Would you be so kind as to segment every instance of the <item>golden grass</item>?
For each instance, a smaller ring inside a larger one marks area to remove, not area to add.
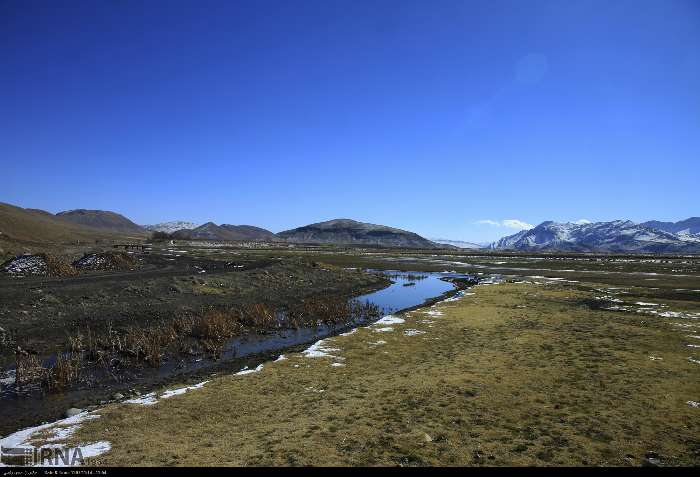
[[[92,462],[101,465],[642,465],[646,456],[658,455],[661,462],[678,465],[700,465],[700,412],[685,403],[700,400],[700,365],[689,362],[685,334],[671,324],[680,320],[653,318],[640,314],[592,310],[580,303],[593,295],[584,286],[506,284],[475,288],[475,295],[433,307],[444,315],[431,315],[428,308],[407,313],[405,323],[391,325],[393,332],[378,332],[369,327],[327,340],[336,358],[310,358],[291,353],[287,360],[266,364],[261,373],[217,378],[201,389],[146,407],[124,404],[111,405],[100,411],[102,418],[89,422],[74,436],[75,441],[109,440],[113,450]],[[409,337],[404,332],[410,329],[426,332]]]

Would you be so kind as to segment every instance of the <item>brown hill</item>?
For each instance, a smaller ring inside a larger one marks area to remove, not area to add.
[[[57,213],[56,217],[75,224],[121,233],[132,234],[138,234],[149,235],[148,231],[122,215],[114,212],[99,210],[76,209]]]
[[[124,233],[82,225],[41,210],[23,208],[0,202],[0,238],[4,241],[11,241],[37,243],[65,243],[79,241],[93,241],[99,239],[142,238],[146,236],[146,232]]]
[[[236,240],[263,241],[280,241],[280,239],[272,232],[266,229],[249,225],[238,225],[222,224],[220,227],[226,230],[236,236]]]
[[[336,219],[324,222],[317,223],[278,233],[277,236],[289,242],[304,243],[320,243],[379,246],[386,247],[417,248],[440,248],[441,246],[426,239],[412,232],[386,226],[360,222],[348,219]]]

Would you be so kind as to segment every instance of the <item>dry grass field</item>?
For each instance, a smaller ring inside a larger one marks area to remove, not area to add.
[[[597,284],[551,282],[547,284],[511,283],[476,287],[460,299],[405,313],[400,320],[389,320],[317,343],[308,353],[294,353],[247,374],[218,376],[198,388],[166,399],[158,392],[156,405],[118,403],[95,411],[101,418],[88,421],[65,442],[76,443],[108,441],[112,450],[90,461],[95,465],[350,465],[407,466],[442,465],[700,465],[700,409],[691,405],[700,400],[700,366],[697,349],[687,345],[700,344],[698,323],[687,303],[660,302],[655,305],[638,305],[620,289]],[[627,310],[604,310],[626,301]]]

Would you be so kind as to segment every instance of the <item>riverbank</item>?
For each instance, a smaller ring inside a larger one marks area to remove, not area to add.
[[[696,322],[674,312],[674,303],[667,303],[664,314],[624,309],[590,306],[602,294],[600,285],[548,282],[478,286],[457,298],[389,318],[347,334],[323,340],[305,351],[237,374],[216,377],[198,388],[154,394],[152,402],[110,404],[68,438],[65,443],[110,442],[111,450],[91,461],[96,465],[694,465],[700,464],[700,409],[692,405],[700,400],[700,365],[688,358],[698,355],[689,345],[700,332]]]
[[[293,259],[259,260],[236,255],[235,261],[187,256],[185,250],[178,256],[168,250],[167,254],[139,255],[140,269],[128,272],[86,274],[80,277],[16,279],[3,278],[0,288],[0,431],[2,435],[36,423],[60,418],[68,408],[86,408],[114,400],[113,396],[127,396],[183,379],[236,369],[251,359],[263,358],[273,351],[313,340],[315,336],[328,334],[352,321],[365,319],[369,310],[343,309],[346,300],[389,286],[390,280],[378,273],[372,274]],[[274,317],[277,310],[298,311],[293,324],[259,322],[261,318]],[[49,378],[68,369],[70,373],[58,389],[48,389]],[[214,328],[209,325],[222,325],[211,312],[222,312],[230,329]],[[22,383],[17,383],[16,363],[22,358]],[[334,322],[308,323],[307,315],[323,320],[332,318]],[[66,359],[60,364],[55,358],[59,353]]]

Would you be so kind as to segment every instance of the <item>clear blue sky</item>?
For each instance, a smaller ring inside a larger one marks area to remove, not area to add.
[[[1,0],[0,5],[0,201],[53,211],[77,208],[113,209],[142,224],[176,219],[259,225],[275,231],[340,216],[411,229],[426,236],[485,241],[513,232],[503,219],[536,224],[544,220],[679,219],[700,214],[700,4],[697,0],[493,1],[335,1],[65,1]]]

